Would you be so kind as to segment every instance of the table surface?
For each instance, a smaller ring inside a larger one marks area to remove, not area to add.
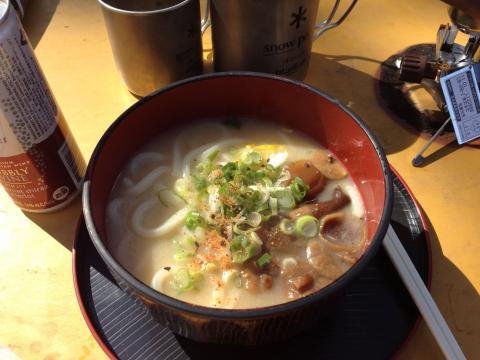
[[[437,0],[398,1],[394,0],[362,0],[342,26],[325,34],[314,46],[307,82],[338,98],[362,117],[378,136],[392,164],[406,181],[427,214],[431,227],[433,266],[431,292],[468,359],[480,358],[480,303],[478,291],[480,287],[480,240],[476,226],[480,212],[480,180],[479,176],[480,152],[479,148],[454,146],[445,149],[441,144],[434,144],[428,153],[444,154],[424,168],[413,168],[410,161],[426,140],[400,125],[377,103],[375,78],[381,62],[396,52],[413,44],[434,42],[439,24],[448,22],[447,7]],[[51,214],[26,214],[14,205],[4,191],[0,189],[0,347],[7,347],[23,359],[105,359],[105,355],[92,336],[81,315],[74,291],[71,267],[71,251],[75,225],[81,211],[80,198],[64,210]],[[116,70],[100,10],[95,0],[37,0],[30,3],[24,23],[42,67],[85,159],[89,158],[97,141],[112,121],[136,100],[124,87]],[[400,359],[441,359],[442,355],[423,320],[399,355]],[[211,63],[211,39],[208,31],[204,37],[204,57]],[[325,15],[332,0],[322,2],[319,18]]]

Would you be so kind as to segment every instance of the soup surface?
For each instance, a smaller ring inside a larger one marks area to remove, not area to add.
[[[119,176],[111,193],[107,213],[108,247],[116,259],[135,276],[158,291],[190,303],[219,308],[252,308],[283,303],[311,293],[331,283],[351,267],[363,252],[365,240],[364,208],[359,193],[342,164],[330,153],[305,135],[267,122],[232,118],[219,121],[202,122],[164,133],[146,145],[132,158]]]

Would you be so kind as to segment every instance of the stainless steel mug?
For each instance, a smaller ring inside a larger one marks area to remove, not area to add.
[[[216,71],[245,70],[277,74],[301,80],[305,78],[308,68],[313,41],[326,31],[341,24],[356,4],[358,0],[353,0],[337,21],[333,20],[342,0],[336,0],[332,9],[327,19],[320,23],[316,24],[316,17],[319,4],[319,0],[211,0],[212,36],[214,55],[214,66]]]
[[[202,73],[203,69],[202,42],[201,36],[202,29],[199,0],[98,0],[101,5],[110,41],[116,64],[129,91],[140,96],[144,96],[172,82]]]

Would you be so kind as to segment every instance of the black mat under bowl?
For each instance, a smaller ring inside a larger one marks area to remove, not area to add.
[[[109,356],[121,359],[137,359],[141,360],[164,359],[174,360],[185,359],[233,360],[270,359],[389,359],[397,352],[412,330],[419,316],[418,312],[383,248],[350,288],[339,309],[329,320],[324,320],[318,328],[311,329],[303,335],[282,343],[253,349],[234,348],[196,343],[172,334],[169,330],[156,323],[141,302],[123,292],[117,285],[90,240],[83,219],[81,219],[74,248],[74,273],[78,298],[88,325],[99,343]],[[396,177],[394,181],[395,196],[392,224],[412,260],[424,281],[429,283],[430,253],[427,233],[424,228],[419,210],[400,179]]]

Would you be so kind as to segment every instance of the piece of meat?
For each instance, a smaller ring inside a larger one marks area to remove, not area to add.
[[[294,220],[302,216],[307,215],[311,215],[317,218],[320,218],[330,213],[342,208],[347,205],[350,201],[350,197],[343,192],[340,188],[336,188],[333,193],[333,198],[328,201],[302,205],[302,206],[289,212],[289,217]]]
[[[313,267],[324,277],[329,279],[334,280],[341,276],[343,272],[339,265],[336,263],[334,258],[330,254],[323,253],[323,254],[313,257],[309,260]]]
[[[328,179],[337,180],[341,179],[347,176],[347,171],[337,159],[324,150],[319,150],[312,155],[311,161],[316,168]]]
[[[306,199],[313,199],[316,195],[322,191],[326,183],[326,180],[324,176],[310,161],[304,160],[298,160],[289,165],[288,168],[292,180],[296,177],[301,178],[305,184],[309,186],[309,191],[307,192]]]
[[[264,249],[268,252],[275,248],[283,247],[289,244],[295,238],[282,232],[277,225],[272,225],[272,222],[264,223],[258,231],[257,229],[257,233],[262,240],[263,241]]]
[[[263,290],[267,290],[271,288],[273,284],[273,279],[271,275],[265,274],[261,274],[259,278],[260,285]]]
[[[309,274],[305,274],[303,275],[297,276],[293,278],[289,281],[295,290],[299,292],[299,293],[303,293],[309,290],[313,287],[314,282],[314,278]]]
[[[326,278],[333,280],[339,277],[343,274],[343,271],[339,264],[335,260],[334,255],[327,249],[323,247],[319,240],[311,240],[308,244],[306,249],[307,255],[307,259],[311,266],[320,274]]]

